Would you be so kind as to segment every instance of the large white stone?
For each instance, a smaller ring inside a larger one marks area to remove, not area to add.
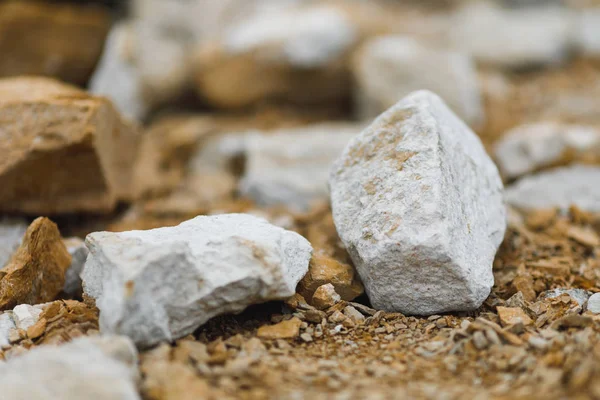
[[[95,343],[93,339],[83,338],[68,344],[60,346],[42,346],[31,350],[25,354],[0,364],[0,398],[14,400],[27,400],[31,399],[42,400],[79,400],[83,399],[106,400],[140,400],[135,383],[135,377],[132,373],[132,367],[111,356]]]
[[[28,224],[21,220],[4,218],[5,219],[0,219],[0,270],[4,267],[11,257],[14,252],[20,245],[23,237],[28,226]]]
[[[351,138],[360,132],[361,125],[339,123],[329,123],[265,133],[252,133],[246,138],[245,153],[246,158],[245,172],[239,186],[241,192],[253,199],[259,204],[265,206],[284,205],[297,210],[304,211],[317,201],[328,201],[328,181],[329,171],[333,162],[341,153]]]
[[[506,188],[506,199],[508,203],[522,210],[558,208],[566,210],[573,204],[583,210],[591,212],[600,212],[600,172],[600,167],[574,165],[550,170],[533,175],[526,176]]]
[[[353,64],[353,74],[358,85],[355,95],[359,113],[365,118],[375,117],[415,90],[425,89],[435,92],[448,104],[451,109],[468,123],[474,125],[483,122],[483,109],[475,66],[470,56],[459,52],[426,46],[409,37],[403,36],[384,36],[374,38],[367,42],[357,54]]]
[[[162,341],[169,341],[188,335],[209,319],[220,314],[242,311],[247,306],[266,301],[286,298],[294,294],[296,285],[307,271],[312,249],[308,241],[297,234],[272,225],[263,219],[243,214],[227,214],[212,216],[200,216],[176,226],[145,231],[132,231],[116,233],[100,232],[89,234],[85,241],[90,251],[82,275],[85,293],[95,299],[100,312],[100,331],[128,335],[139,347],[147,347]]]
[[[336,228],[355,264],[371,301],[376,308],[410,314],[424,315],[449,311],[472,310],[480,306],[489,294],[493,283],[492,262],[506,230],[506,210],[502,197],[502,184],[497,168],[486,153],[478,137],[452,113],[439,97],[428,91],[419,91],[408,96],[379,117],[349,144],[332,169],[330,179],[332,210]]]
[[[455,13],[453,27],[449,32],[455,47],[473,56],[477,61],[498,66],[516,68],[534,65],[556,64],[565,60],[572,44],[573,15],[566,9],[559,7],[537,7],[513,9],[504,8],[489,1],[468,2]]]
[[[494,151],[500,171],[507,179],[513,179],[556,163],[564,157],[576,158],[578,154],[594,150],[600,155],[600,131],[591,127],[550,123],[542,123],[522,125],[515,128],[506,133],[496,145]]]

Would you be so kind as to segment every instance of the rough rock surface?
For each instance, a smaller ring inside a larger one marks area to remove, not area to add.
[[[353,74],[358,86],[355,94],[358,111],[363,118],[374,118],[413,91],[424,89],[432,91],[439,95],[455,113],[472,126],[484,121],[483,106],[474,63],[468,55],[453,51],[429,47],[409,37],[403,36],[384,36],[371,39],[361,49],[354,59]]]
[[[26,330],[33,325],[38,321],[44,308],[38,305],[34,306],[26,304],[20,304],[15,307],[12,312],[12,317],[17,329]]]
[[[112,209],[117,199],[130,198],[131,168],[136,156],[138,136],[135,130],[123,122],[108,100],[90,95],[73,87],[48,78],[19,77],[0,80],[0,185],[3,189],[0,193],[0,210],[44,214],[64,212],[89,211],[104,212]]]
[[[130,336],[139,347],[147,347],[162,341],[170,341],[189,334],[213,316],[224,313],[241,311],[249,305],[275,299],[285,299],[294,294],[297,283],[306,273],[312,249],[309,243],[298,234],[268,224],[265,220],[244,214],[228,214],[208,217],[198,217],[171,228],[115,233],[99,232],[88,235],[86,243],[90,251],[82,276],[85,294],[95,299],[100,312],[101,330]]]
[[[587,159],[591,162],[600,159],[600,131],[590,127],[571,125],[564,125],[553,123],[539,123],[519,126],[507,132],[495,146],[495,154],[501,174],[510,180],[540,169],[575,160],[583,161]]]
[[[62,241],[58,227],[47,218],[41,217],[33,221],[27,230],[20,246],[6,265],[0,272],[0,309],[12,308],[18,304],[36,304],[51,301],[57,296],[64,286],[65,278],[65,273],[71,262],[71,257]]]
[[[564,294],[568,294],[572,298],[578,302],[579,306],[584,307],[590,296],[592,292],[582,289],[562,289],[559,288],[547,291],[540,294],[539,298],[542,299],[550,298],[555,298],[560,296]]]
[[[317,201],[326,201],[328,197],[327,183],[331,165],[345,147],[351,138],[360,132],[360,126],[349,124],[334,124],[330,123],[277,131],[266,134],[252,134],[247,138],[245,146],[246,162],[245,173],[240,183],[240,191],[260,204],[265,206],[284,205],[304,212]]]
[[[101,58],[95,71],[90,81],[89,89],[92,94],[105,96],[111,99],[115,106],[125,117],[135,121],[144,119],[151,105],[144,97],[142,83],[135,65],[134,55],[132,54],[134,42],[132,27],[125,23],[119,23],[114,26],[107,38]]]
[[[475,134],[453,114],[438,96],[426,91],[419,91],[408,96],[379,117],[349,144],[332,168],[330,179],[333,218],[338,232],[357,268],[374,308],[412,314],[430,314],[448,311],[472,310],[480,306],[488,295],[493,284],[492,261],[503,238],[506,226],[506,210],[502,198],[502,184],[498,171]]]
[[[3,218],[5,219],[0,219],[0,270],[2,269],[19,246],[25,233],[27,228],[27,224],[23,220]]]
[[[269,325],[260,327],[257,332],[257,336],[261,338],[268,339],[292,339],[298,337],[300,333],[300,329],[302,322],[299,318],[294,317],[294,318],[284,321],[274,325]]]
[[[0,77],[20,75],[41,75],[54,77],[73,84],[85,85],[93,71],[102,50],[103,43],[110,26],[110,16],[101,8],[92,8],[74,4],[58,4],[54,2],[36,2],[8,1],[0,3],[0,67]]]
[[[585,211],[594,212],[600,212],[600,186],[590,182],[600,182],[600,167],[573,165],[572,166],[557,168],[529,176],[524,177],[506,188],[506,199],[508,203],[522,210],[545,209],[557,207],[566,210],[573,204]]]
[[[300,282],[296,291],[306,299],[310,300],[318,287],[330,283],[334,286],[335,290],[341,297],[344,301],[352,301],[364,292],[364,288],[359,278],[354,269],[351,265],[337,261],[335,258],[315,252],[311,259],[308,272]]]
[[[0,388],[3,398],[14,400],[23,400],[27,399],[48,400],[60,399],[67,400],[93,399],[102,400],[140,400],[135,384],[135,379],[128,365],[109,355],[90,338],[83,338],[59,347],[51,346],[36,348],[21,356],[0,365]]]
[[[65,274],[65,282],[63,290],[67,295],[74,296],[80,294],[82,290],[82,282],[80,276],[87,258],[88,250],[83,240],[74,236],[73,238],[64,239],[64,243],[72,259],[71,263]]]
[[[562,61],[567,57],[571,44],[571,28],[572,18],[570,14],[560,7],[535,7],[519,9],[508,9],[489,1],[466,2],[466,4],[453,15],[453,28],[450,32],[451,39],[457,48],[473,56],[478,62],[504,67],[516,68],[534,65],[556,64]]]
[[[315,291],[313,295],[311,300],[311,304],[319,310],[323,310],[333,306],[341,300],[340,295],[336,292],[334,287],[331,283],[327,283],[318,287]]]

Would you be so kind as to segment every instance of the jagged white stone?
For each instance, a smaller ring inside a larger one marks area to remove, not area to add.
[[[263,219],[244,214],[226,214],[213,216],[200,216],[176,226],[145,231],[132,231],[116,233],[96,232],[87,236],[86,243],[90,251],[82,275],[84,290],[87,295],[95,299],[100,312],[100,331],[128,335],[140,347],[148,347],[160,342],[173,340],[187,335],[214,316],[225,313],[238,312],[250,305],[266,301],[286,298],[294,294],[297,283],[307,272],[312,250],[309,242],[298,234],[272,225]]]
[[[480,306],[489,294],[493,283],[492,262],[506,230],[506,208],[502,200],[503,188],[497,168],[486,153],[478,137],[459,119],[455,116],[439,97],[428,91],[420,91],[409,95],[376,119],[369,127],[351,141],[332,169],[330,179],[333,218],[339,235],[346,246],[362,279],[372,304],[379,309],[422,315],[451,311],[472,310]]]
[[[333,162],[341,153],[350,139],[360,132],[361,125],[339,123],[329,123],[272,132],[265,134],[255,133],[248,136],[246,142],[246,160],[245,173],[239,185],[240,192],[255,200],[258,204],[266,206],[277,205],[284,205],[300,211],[306,211],[315,202],[328,200],[328,181],[329,171]]]
[[[424,89],[435,92],[446,102],[453,111],[471,125],[476,125],[484,121],[483,108],[476,70],[473,60],[469,55],[455,51],[429,47],[409,37],[403,36],[382,36],[369,40],[357,54],[353,67],[353,73],[358,85],[355,95],[359,113],[365,118],[373,118],[413,91]]]
[[[596,184],[600,181],[600,167],[593,166],[573,165],[565,167],[556,168],[530,176],[526,176],[506,188],[506,199],[508,203],[521,210],[560,208],[566,211],[572,204],[585,211],[594,212],[600,212],[600,185]]]
[[[82,287],[80,275],[83,269],[88,254],[88,250],[83,240],[76,237],[72,237],[63,241],[68,251],[72,257],[72,262],[65,274],[65,284],[62,290],[67,294],[73,296],[81,292]]]
[[[107,400],[140,400],[135,383],[135,377],[132,373],[132,367],[110,356],[92,340],[87,338],[82,338],[61,346],[44,346],[35,348],[23,355],[0,364],[0,391],[2,399],[21,400],[31,399],[42,400],[79,400],[84,399]]]
[[[43,310],[42,306],[34,306],[26,304],[21,304],[16,306],[13,310],[12,314],[15,324],[18,329],[27,330],[31,326],[35,324],[39,319],[39,317]]]
[[[564,8],[551,6],[510,9],[489,1],[466,2],[454,15],[452,28],[449,33],[456,48],[460,49],[475,57],[477,61],[505,67],[518,68],[533,65],[555,64],[565,60],[572,45],[572,25],[574,16]]]
[[[4,267],[11,257],[14,252],[19,246],[26,231],[28,224],[21,220],[4,218],[5,219],[0,219],[0,270]]]
[[[512,129],[504,135],[496,145],[494,151],[500,171],[507,179],[513,179],[555,163],[568,153],[572,155],[595,149],[600,154],[600,131],[592,127],[572,125],[565,125],[554,123],[545,122],[541,123],[522,125]]]

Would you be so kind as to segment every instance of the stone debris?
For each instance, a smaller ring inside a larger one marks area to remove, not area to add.
[[[43,75],[57,78],[63,81],[85,86],[93,71],[102,50],[103,43],[110,26],[110,15],[101,8],[84,6],[72,3],[7,1],[0,4],[0,53],[5,55],[0,61],[0,77],[20,75]]]
[[[122,362],[116,357],[99,346],[97,339],[83,338],[59,347],[51,346],[34,349],[20,356],[0,365],[0,390],[6,399],[28,399],[51,400],[58,399],[71,400],[89,398],[101,400],[117,399],[130,400],[136,400],[140,399],[136,388],[135,377],[132,373],[133,367]],[[135,352],[135,348],[130,345],[129,350]]]
[[[331,283],[327,283],[318,287],[315,291],[311,299],[311,304],[318,309],[322,310],[331,307],[337,303],[341,301],[341,296],[335,291],[335,287]]]
[[[448,109],[440,98],[426,90],[409,95],[375,120],[372,125],[351,141],[333,167],[330,178],[333,217],[340,237],[346,246],[362,279],[372,304],[378,309],[424,315],[449,311],[474,310],[488,297],[493,282],[492,261],[503,238],[506,225],[506,211],[503,201],[502,183],[498,172],[476,135]]]
[[[71,257],[71,263],[65,274],[65,283],[63,288],[63,292],[70,296],[75,296],[82,293],[82,284],[80,276],[87,258],[88,250],[83,240],[76,237],[72,237],[63,241]]]
[[[572,44],[571,38],[572,32],[573,14],[559,7],[538,7],[515,9],[508,9],[488,0],[477,2],[467,2],[463,7],[459,8],[453,17],[453,24],[449,34],[455,47],[472,56],[479,62],[501,67],[516,68],[521,68],[540,65],[557,64],[566,60]]]
[[[547,291],[541,293],[539,297],[543,299],[547,298],[549,299],[556,298],[565,294],[569,295],[573,299],[577,302],[580,307],[584,308],[591,294],[589,291],[581,289],[559,289],[561,288]]]
[[[64,245],[57,227],[53,222],[46,218],[40,217],[33,221],[27,230],[21,244],[5,267],[0,272],[0,309],[11,308],[19,304],[38,304],[54,300],[64,286],[65,278],[65,273],[71,262],[71,257]]]
[[[16,211],[36,214],[71,213],[79,211],[108,212],[114,207],[118,199],[125,200],[131,197],[131,176],[132,164],[136,157],[138,137],[136,130],[124,123],[109,101],[103,98],[95,97],[73,87],[48,78],[32,77],[0,79],[0,118],[4,121],[0,143],[0,153],[4,154],[0,162],[0,211]]]
[[[600,131],[590,127],[571,125],[563,125],[555,123],[539,123],[519,126],[507,132],[495,146],[494,154],[502,175],[508,179],[514,179],[526,174],[550,167],[577,161],[600,162]]]
[[[3,218],[4,219],[0,219],[0,270],[3,268],[20,245],[27,228],[27,224],[23,220]]]
[[[257,337],[264,339],[294,339],[300,335],[300,329],[302,321],[295,317],[291,319],[286,320],[274,325],[264,326],[260,327],[257,332]]]
[[[557,168],[524,177],[506,188],[506,201],[513,206],[523,210],[559,208],[566,211],[572,204],[585,211],[592,212],[600,212],[600,186],[590,184],[590,182],[600,182],[600,167],[577,165]]]
[[[392,106],[405,96],[416,90],[426,89],[438,94],[455,113],[471,125],[478,125],[484,121],[483,108],[475,66],[469,55],[427,46],[409,37],[403,36],[384,36],[374,38],[367,42],[356,56],[353,68],[354,77],[357,82],[356,96],[358,108],[357,112],[364,118],[373,118]]]
[[[355,324],[359,324],[364,322],[365,320],[365,316],[355,308],[352,306],[348,306],[344,308],[343,313],[352,320]]]
[[[587,304],[587,311],[588,311],[594,314],[600,314],[600,293],[595,293],[589,297]]]
[[[245,171],[239,186],[240,191],[263,206],[283,205],[299,211],[306,211],[318,201],[328,201],[328,178],[331,165],[343,150],[351,138],[360,132],[360,125],[344,123],[329,123],[276,131],[265,134],[258,133],[250,134],[246,141],[245,161]]]
[[[40,317],[40,315],[43,311],[43,307],[38,306],[40,305],[33,306],[26,304],[21,304],[12,309],[12,317],[17,329],[21,329],[26,331],[27,329],[37,323]]]
[[[357,273],[351,265],[337,261],[335,258],[316,252],[311,259],[308,272],[299,283],[296,291],[306,299],[311,299],[318,287],[329,283],[333,285],[335,290],[344,301],[351,301],[362,294],[364,290]]]
[[[527,325],[531,325],[533,322],[529,316],[521,308],[515,307],[497,307],[498,316],[502,325],[503,326],[519,324]]]
[[[90,252],[82,274],[85,294],[94,299],[101,313],[100,322],[102,331],[123,334],[131,337],[139,347],[148,347],[161,341],[170,341],[192,333],[196,328],[216,315],[239,311],[250,305],[270,300],[285,299],[292,295],[297,284],[307,271],[312,249],[309,243],[299,235],[271,225],[262,219],[242,214],[221,215],[197,217],[172,228],[163,228],[146,231],[133,231],[117,233],[99,232],[88,235],[86,242]]]

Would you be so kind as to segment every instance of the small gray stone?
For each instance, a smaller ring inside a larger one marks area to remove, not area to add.
[[[378,309],[413,314],[426,315],[444,312],[476,309],[488,296],[493,285],[492,262],[506,230],[506,209],[502,197],[502,184],[497,168],[486,153],[478,137],[452,113],[439,97],[427,91],[420,91],[410,95],[381,115],[366,129],[351,141],[333,167],[330,178],[333,217],[338,232],[358,270],[373,306]]]
[[[100,232],[89,234],[85,241],[90,251],[82,276],[85,294],[95,299],[100,312],[100,327],[103,332],[124,334],[132,338],[138,347],[148,347],[163,341],[171,341],[190,334],[199,326],[216,315],[241,311],[250,305],[271,300],[285,299],[293,295],[297,284],[307,271],[312,249],[308,241],[297,234],[272,225],[263,219],[243,214],[227,214],[212,216],[200,216],[174,227],[116,233]]]
[[[77,400],[84,399],[107,400],[140,400],[135,383],[135,377],[132,373],[132,368],[107,355],[88,338],[83,338],[61,346],[44,346],[32,349],[28,352],[5,363],[0,364],[0,392],[3,398],[14,400],[25,400],[29,399],[44,400]]]
[[[250,134],[246,141],[246,164],[245,173],[240,183],[240,191],[263,206],[284,205],[299,211],[306,211],[315,202],[328,200],[328,178],[331,165],[343,150],[350,139],[360,132],[361,125],[338,123],[330,123],[270,132],[266,134]]]
[[[88,250],[83,240],[79,238],[74,237],[66,239],[63,241],[69,253],[72,257],[72,262],[65,274],[65,283],[63,290],[67,295],[74,296],[80,293],[82,289],[82,287],[80,275],[83,269],[88,254]]]
[[[595,293],[589,297],[587,305],[587,311],[589,311],[595,314],[600,314],[600,293]]]
[[[589,291],[581,289],[562,289],[559,288],[551,290],[542,292],[539,296],[540,299],[555,298],[564,294],[568,294],[571,297],[576,300],[580,307],[583,307],[586,303],[591,294]]]
[[[539,123],[519,126],[507,132],[495,146],[495,156],[498,162],[499,169],[506,178],[513,179],[554,164],[567,154],[574,158],[578,154],[588,151],[595,151],[600,155],[600,131],[590,127],[570,125],[564,125],[553,123]]]
[[[521,210],[560,208],[566,211],[572,204],[585,211],[592,212],[600,212],[600,185],[590,183],[595,182],[600,182],[600,167],[576,165],[556,168],[533,175],[526,176],[506,188],[506,199],[508,203]]]
[[[25,221],[22,220],[5,218],[0,220],[0,270],[4,267],[11,257],[14,252],[20,245],[28,225]]]

